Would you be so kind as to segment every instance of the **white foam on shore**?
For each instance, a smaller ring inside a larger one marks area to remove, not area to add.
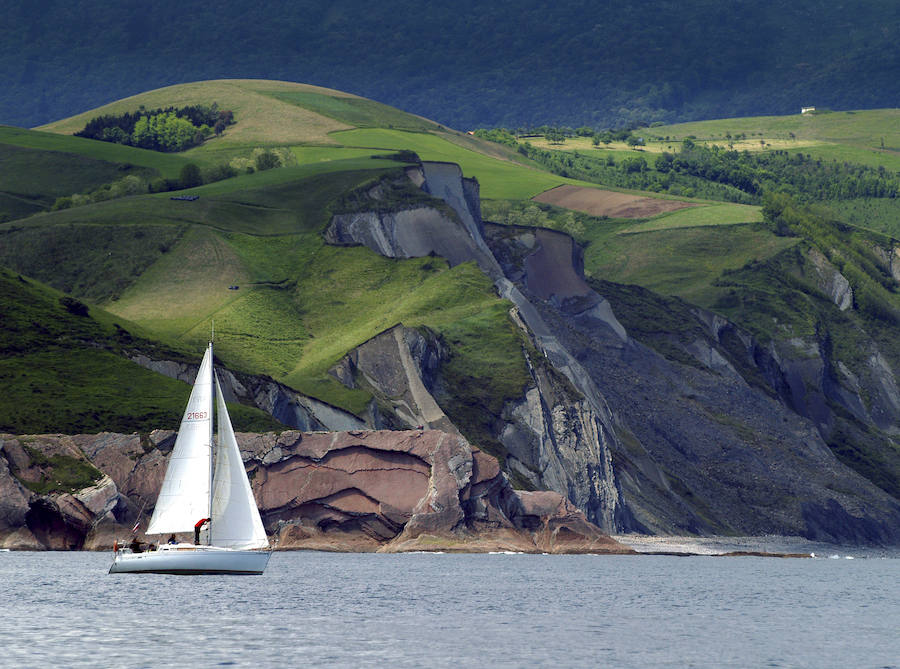
[[[773,535],[741,537],[723,537],[653,536],[634,534],[612,535],[612,538],[640,553],[685,553],[695,555],[719,555],[739,551],[766,553],[802,553],[811,554],[822,546],[800,537]]]

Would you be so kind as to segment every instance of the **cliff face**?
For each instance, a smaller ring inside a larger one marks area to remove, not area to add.
[[[507,550],[534,552],[631,552],[602,533],[562,496],[554,493],[520,493],[512,489],[493,458],[471,447],[460,435],[433,430],[318,433],[242,434],[237,435],[264,523],[277,548],[371,551],[445,550],[468,551]],[[108,549],[116,538],[124,539],[138,520],[145,526],[155,503],[175,434],[159,430],[151,434],[45,435],[22,437],[0,434],[0,547],[32,549]],[[93,471],[86,481],[65,481],[61,490],[59,454]],[[49,482],[48,491],[30,489]]]
[[[606,298],[583,279],[580,251],[568,236],[549,230],[519,229],[485,224],[459,172],[442,163],[436,172],[427,162],[412,178],[427,192],[440,196],[457,216],[442,211],[442,235],[430,236],[428,221],[418,230],[414,215],[404,220],[402,235],[395,222],[374,211],[356,216],[354,227],[336,218],[326,234],[345,243],[358,243],[391,257],[413,257],[427,250],[457,262],[473,259],[512,304],[511,316],[531,345],[522,347],[532,380],[520,398],[509,402],[492,435],[507,449],[500,460],[520,481],[562,493],[604,529],[676,533],[796,534],[822,540],[900,542],[900,501],[837,460],[825,441],[838,406],[859,414],[862,424],[873,424],[877,414],[888,432],[896,427],[895,383],[889,366],[874,355],[870,379],[855,389],[853,375],[828,362],[827,346],[812,352],[804,342],[788,353],[783,342],[762,346],[722,318],[700,311],[680,317],[707,331],[691,340],[667,342],[667,357],[631,337]],[[841,309],[852,299],[847,282],[822,258],[810,258],[818,273],[819,289]],[[387,368],[400,369],[384,354],[365,376],[373,387],[393,388]],[[441,380],[439,355],[426,375],[420,367],[418,377]],[[408,426],[411,415],[393,405],[395,419]],[[862,392],[875,399],[863,403]]]
[[[367,425],[364,421],[350,413],[300,393],[269,378],[236,373],[220,367],[220,380],[226,401],[248,403],[265,411],[284,424],[303,431],[364,429]],[[154,360],[141,353],[130,355],[131,360],[144,367],[192,385],[200,365],[185,364],[167,360]]]

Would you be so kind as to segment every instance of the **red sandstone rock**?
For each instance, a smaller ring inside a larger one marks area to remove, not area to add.
[[[512,490],[494,458],[469,445],[461,435],[433,430],[320,433],[237,434],[264,522],[278,548],[347,551],[384,551],[437,550],[477,552],[501,550],[531,552],[631,552],[605,535],[566,499],[553,492],[524,493]],[[144,504],[142,519],[146,524],[161,483],[174,433],[155,432],[149,436],[110,434],[42,437],[36,440],[42,452],[61,452],[87,459],[107,475],[95,485],[73,494],[37,495],[28,491],[10,472],[6,461],[14,462],[15,472],[28,471],[33,463],[17,438],[0,434],[0,490],[8,491],[0,511],[0,541],[15,547],[107,549],[116,537],[125,537]]]

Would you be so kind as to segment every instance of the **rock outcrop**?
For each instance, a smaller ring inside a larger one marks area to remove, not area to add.
[[[218,366],[225,401],[247,403],[265,411],[285,425],[304,431],[364,429],[367,425],[363,420],[341,409],[306,395],[266,377],[236,373]],[[134,353],[128,358],[146,368],[190,384],[196,377],[199,365],[165,360],[155,360],[142,353]]]
[[[496,438],[511,451],[506,466],[539,487],[550,488],[567,496],[606,532],[621,528],[628,513],[618,505],[620,497],[612,467],[610,445],[616,438],[610,413],[589,374],[544,323],[542,317],[507,274],[485,237],[476,181],[464,179],[458,165],[424,162],[419,169],[408,170],[408,176],[426,192],[439,198],[451,211],[443,211],[440,233],[432,234],[431,215],[418,222],[414,215],[404,218],[402,228],[377,210],[354,215],[353,224],[336,215],[326,231],[326,239],[364,245],[389,257],[413,257],[433,253],[448,259],[451,265],[473,260],[495,283],[498,293],[515,304],[514,319],[565,383],[557,385],[551,397],[540,373],[531,365],[534,384],[526,390],[521,400],[510,404],[503,413],[508,422],[496,428]],[[548,299],[578,301],[586,318],[611,331],[627,342],[627,335],[604,299],[592,291],[572,265],[581,259],[570,237],[549,231],[530,232],[541,238],[517,256],[528,259],[536,285],[541,285]]]
[[[422,427],[459,433],[457,429],[443,411],[431,393],[441,362],[446,356],[446,352],[434,333],[407,328],[398,325],[383,332],[356,348],[336,364],[329,372],[348,388],[364,387],[374,395],[374,399],[366,415],[367,420],[376,428],[398,427],[402,429]]]
[[[434,430],[360,431],[328,433],[237,434],[263,521],[278,549],[302,548],[339,551],[407,551],[412,550],[562,552],[632,552],[605,535],[559,493],[521,493],[512,489],[495,459],[470,446],[461,435]],[[174,443],[174,432],[158,431],[151,434],[45,435],[22,437],[0,434],[0,546],[21,549],[108,549],[115,538],[127,536],[133,524],[148,519],[164,476],[166,459]],[[27,488],[38,480],[52,481],[56,473],[48,461],[59,452],[97,470],[97,477],[86,485],[64,489],[53,485],[42,494]]]

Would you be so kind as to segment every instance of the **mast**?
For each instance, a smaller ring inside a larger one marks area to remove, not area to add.
[[[214,375],[214,363],[212,335],[209,344],[210,360],[209,377],[209,381],[211,388],[208,411],[209,419],[209,447],[210,451],[209,464],[209,484],[208,509],[207,518],[209,518],[208,524],[207,541],[208,546],[212,544],[212,510],[213,488],[214,466],[214,452],[213,429],[214,422],[212,418],[214,409],[216,388],[213,383]]]

